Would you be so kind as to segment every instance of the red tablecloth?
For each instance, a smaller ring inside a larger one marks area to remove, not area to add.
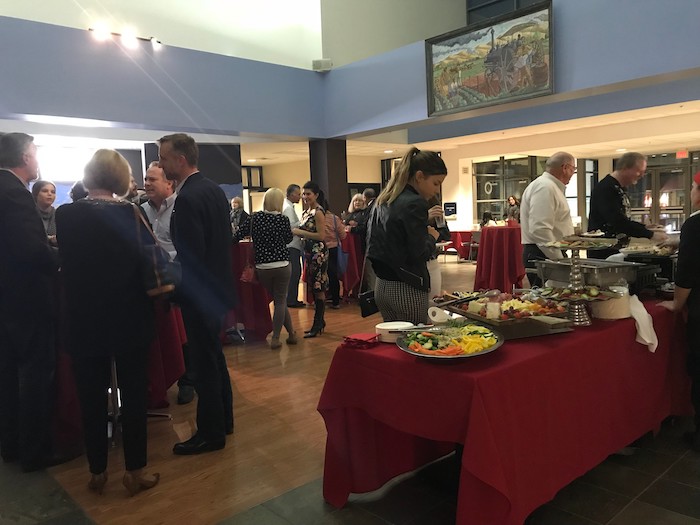
[[[357,288],[359,285],[362,272],[363,259],[364,255],[362,251],[361,238],[359,235],[348,232],[345,239],[341,241],[342,248],[348,255],[348,262],[346,271],[340,278],[343,288],[343,296],[346,298],[352,294],[357,297]]]
[[[156,302],[155,306],[157,335],[151,346],[149,357],[149,367],[148,374],[149,378],[148,401],[149,408],[162,408],[168,406],[167,395],[167,390],[181,377],[185,370],[182,346],[187,342],[187,338],[181,313],[179,308],[164,302]]]
[[[272,330],[272,323],[269,304],[272,300],[267,291],[259,282],[248,283],[240,280],[241,274],[246,264],[254,264],[254,248],[252,242],[241,242],[232,244],[232,261],[233,275],[238,301],[236,308],[229,313],[226,322],[227,327],[234,326],[238,321],[245,326],[246,338],[265,339]]]
[[[673,334],[683,334],[676,316],[652,303],[645,303],[653,317],[660,345],[654,354],[635,341],[634,320],[594,321],[594,325],[571,333],[509,341],[493,353],[446,363],[409,355],[387,343],[366,350],[340,346],[335,352],[318,405],[328,431],[324,472],[324,498],[336,507],[344,506],[350,493],[376,490],[394,476],[415,469],[453,449],[455,443],[464,444],[458,497],[457,524],[518,525],[537,507],[552,499],[558,490],[603,461],[610,454],[657,427],[668,414],[690,414],[689,380],[685,372],[684,347]]]
[[[451,232],[451,240],[452,244],[446,248],[454,248],[458,252],[460,259],[469,259],[469,246],[463,246],[463,243],[467,243],[471,241],[472,235],[472,231],[459,231],[457,232]]]
[[[521,288],[525,270],[522,260],[521,230],[519,226],[494,226],[481,229],[474,286],[475,291],[486,289],[497,289],[507,292],[513,289],[513,285]]]

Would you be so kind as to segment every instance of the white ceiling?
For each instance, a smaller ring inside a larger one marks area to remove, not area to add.
[[[56,0],[34,1],[0,0],[0,15],[86,30],[104,23],[110,32],[124,34],[127,27],[133,28],[137,36],[146,38],[157,37],[163,44],[301,68],[311,69],[313,59],[322,58],[321,0],[211,0],[99,0]]]

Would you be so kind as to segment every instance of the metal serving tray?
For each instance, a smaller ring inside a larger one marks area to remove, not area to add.
[[[607,286],[618,284],[622,279],[631,285],[631,293],[634,293],[655,282],[657,273],[661,271],[661,266],[634,262],[617,262],[595,259],[580,259],[580,265],[582,274],[586,285]],[[538,270],[538,274],[543,281],[552,280],[564,282],[568,282],[571,268],[571,258],[554,261],[550,260],[540,261],[535,261]]]

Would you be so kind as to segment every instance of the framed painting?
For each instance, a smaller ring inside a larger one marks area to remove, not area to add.
[[[540,96],[552,93],[551,0],[547,0],[526,9],[426,40],[428,99],[428,112],[430,116],[440,115]]]

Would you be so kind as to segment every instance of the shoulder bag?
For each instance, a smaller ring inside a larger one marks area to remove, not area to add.
[[[141,272],[144,287],[147,295],[152,298],[171,298],[181,283],[181,268],[179,262],[171,261],[168,253],[158,242],[150,226],[137,206],[132,204],[135,217],[136,233],[142,258]],[[153,244],[145,244],[142,239],[141,224],[145,226],[153,240]]]

